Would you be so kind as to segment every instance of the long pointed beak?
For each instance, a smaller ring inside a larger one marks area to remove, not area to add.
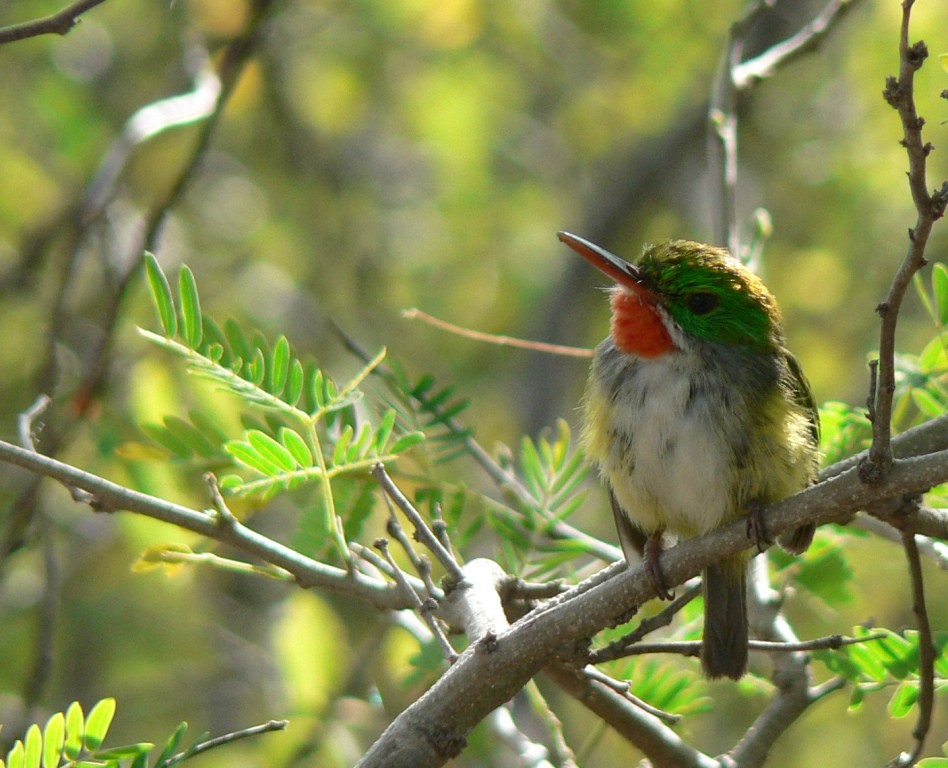
[[[562,231],[557,233],[558,239],[582,256],[594,266],[620,284],[641,295],[645,290],[640,283],[640,273],[636,267],[597,245],[583,238],[568,232]]]

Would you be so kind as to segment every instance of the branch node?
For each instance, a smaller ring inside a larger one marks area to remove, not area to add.
[[[902,94],[900,86],[896,77],[892,76],[887,76],[885,83],[885,87],[882,93],[884,99],[893,109],[898,109]]]
[[[908,48],[905,57],[906,62],[910,65],[913,70],[918,70],[923,64],[929,53],[927,46],[924,42],[920,40]]]
[[[498,649],[499,645],[498,637],[495,632],[488,630],[480,639],[477,644],[478,649],[489,654],[493,653]]]

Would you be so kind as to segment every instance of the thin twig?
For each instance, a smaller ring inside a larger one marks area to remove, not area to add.
[[[687,588],[665,608],[656,615],[643,619],[633,631],[597,650],[591,653],[588,659],[589,663],[597,664],[627,656],[628,649],[641,641],[644,637],[662,627],[668,626],[676,615],[701,592],[701,585],[699,581]]]
[[[444,424],[455,433],[463,435],[462,441],[468,453],[502,492],[511,495],[517,503],[530,508],[539,507],[539,502],[513,472],[500,465],[473,437],[455,417],[443,419]],[[609,544],[578,529],[561,520],[556,520],[545,530],[551,537],[581,543],[589,553],[605,562],[614,562],[623,558],[621,550],[616,546]],[[367,361],[371,359],[364,348],[338,325],[334,324],[334,329],[348,350],[361,359]],[[402,392],[397,375],[387,366],[379,365],[373,371],[397,391]],[[425,406],[423,398],[412,397],[417,402]]]
[[[434,327],[461,337],[498,346],[505,346],[563,356],[586,358],[591,358],[595,351],[591,349],[560,345],[522,339],[505,335],[499,335],[482,332],[460,326],[435,317],[417,308],[410,308],[402,311],[402,317],[409,319],[418,319]]]
[[[39,395],[30,407],[18,415],[17,423],[19,436],[21,445],[27,450],[36,451],[34,440],[34,423],[45,411],[48,407],[51,401],[49,396],[44,393]]]
[[[201,742],[174,756],[169,762],[173,765],[176,760],[181,761],[188,757],[206,752],[211,749],[233,743],[239,740],[269,732],[285,730],[289,721],[285,720],[271,720],[267,722],[229,733]]]
[[[775,44],[752,59],[743,62],[747,34],[753,23],[763,15],[773,11],[773,3],[765,0],[751,4],[743,17],[732,25],[726,48],[713,87],[708,113],[708,156],[713,178],[718,182],[713,198],[717,206],[714,222],[714,242],[726,245],[734,257],[743,260],[746,255],[741,236],[741,228],[737,214],[738,142],[738,108],[742,95],[758,82],[771,76],[782,66],[814,48],[853,4],[855,0],[831,0],[823,11],[793,35]]]
[[[456,581],[461,581],[464,577],[462,569],[455,558],[441,543],[412,504],[401,492],[386,471],[384,465],[380,462],[373,467],[372,473],[376,478],[385,493],[408,518],[415,530],[417,541],[430,550],[452,578]]]
[[[621,681],[604,674],[599,670],[591,666],[583,668],[583,673],[589,678],[598,682],[619,693],[635,705],[668,725],[673,725],[681,721],[681,716],[666,712],[649,704],[632,693],[628,681]]]
[[[531,680],[525,688],[526,695],[531,704],[532,708],[548,732],[552,746],[552,752],[559,768],[578,768],[577,758],[565,739],[563,724],[540,690],[535,680]]]
[[[0,45],[48,34],[66,35],[80,21],[79,17],[87,11],[104,2],[106,0],[79,0],[60,11],[44,18],[0,28]]]
[[[925,600],[924,584],[918,547],[913,534],[907,531],[903,536],[903,544],[908,564],[912,595],[912,609],[918,625],[918,655],[919,671],[918,718],[912,733],[915,743],[911,752],[899,755],[890,765],[899,768],[914,765],[923,750],[925,741],[930,728],[934,704],[934,667],[937,656]]]
[[[456,662],[458,655],[451,645],[443,631],[434,617],[432,607],[424,603],[408,582],[405,574],[397,564],[392,555],[387,542],[383,537],[375,541],[374,545],[382,554],[388,563],[396,581],[413,604],[415,609],[439,644],[446,659],[450,663]]]
[[[891,434],[891,416],[895,385],[895,366],[896,328],[901,304],[915,273],[926,264],[925,250],[934,222],[943,215],[948,197],[948,181],[932,195],[927,191],[926,164],[932,146],[923,142],[922,129],[925,121],[917,113],[914,97],[914,76],[929,54],[924,42],[909,44],[909,30],[913,0],[905,0],[902,4],[902,19],[899,36],[899,76],[887,78],[883,98],[898,112],[903,130],[902,144],[906,149],[909,167],[908,176],[909,189],[917,212],[916,225],[909,230],[907,252],[894,277],[885,300],[878,305],[877,310],[881,318],[878,378],[871,409],[873,433],[872,443],[867,460],[862,465],[862,476],[865,482],[877,482],[890,470],[892,463]]]
[[[321,563],[259,533],[238,521],[222,526],[217,514],[196,510],[125,487],[47,456],[27,450],[0,440],[0,461],[20,466],[38,475],[53,478],[70,489],[79,489],[85,496],[83,502],[102,512],[129,511],[171,524],[232,546],[292,573],[298,584],[304,587],[316,587],[362,599],[380,608],[399,609],[410,607],[396,585]],[[419,580],[415,588],[424,591],[424,585]]]

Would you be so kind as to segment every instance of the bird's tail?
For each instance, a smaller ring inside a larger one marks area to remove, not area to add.
[[[701,653],[702,666],[708,678],[728,677],[737,680],[745,673],[748,659],[748,625],[746,607],[746,574],[744,558],[733,558],[709,567],[703,574],[705,612],[704,631]]]

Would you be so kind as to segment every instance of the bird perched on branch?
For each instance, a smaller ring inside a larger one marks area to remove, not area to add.
[[[558,238],[614,280],[610,335],[597,347],[585,398],[584,447],[609,490],[621,545],[628,561],[636,562],[639,554],[659,597],[671,597],[658,562],[665,531],[684,538],[703,535],[748,513],[759,543],[766,538],[758,510],[815,482],[818,469],[818,413],[809,386],[796,359],[784,346],[781,315],[774,298],[759,278],[723,249],[684,240],[646,247],[635,266],[583,238],[561,231]],[[701,659],[707,677],[741,678],[747,667],[746,567],[750,556],[746,551],[712,565],[703,573],[705,614]],[[814,528],[806,525],[780,538],[781,545],[796,554],[808,548]]]

